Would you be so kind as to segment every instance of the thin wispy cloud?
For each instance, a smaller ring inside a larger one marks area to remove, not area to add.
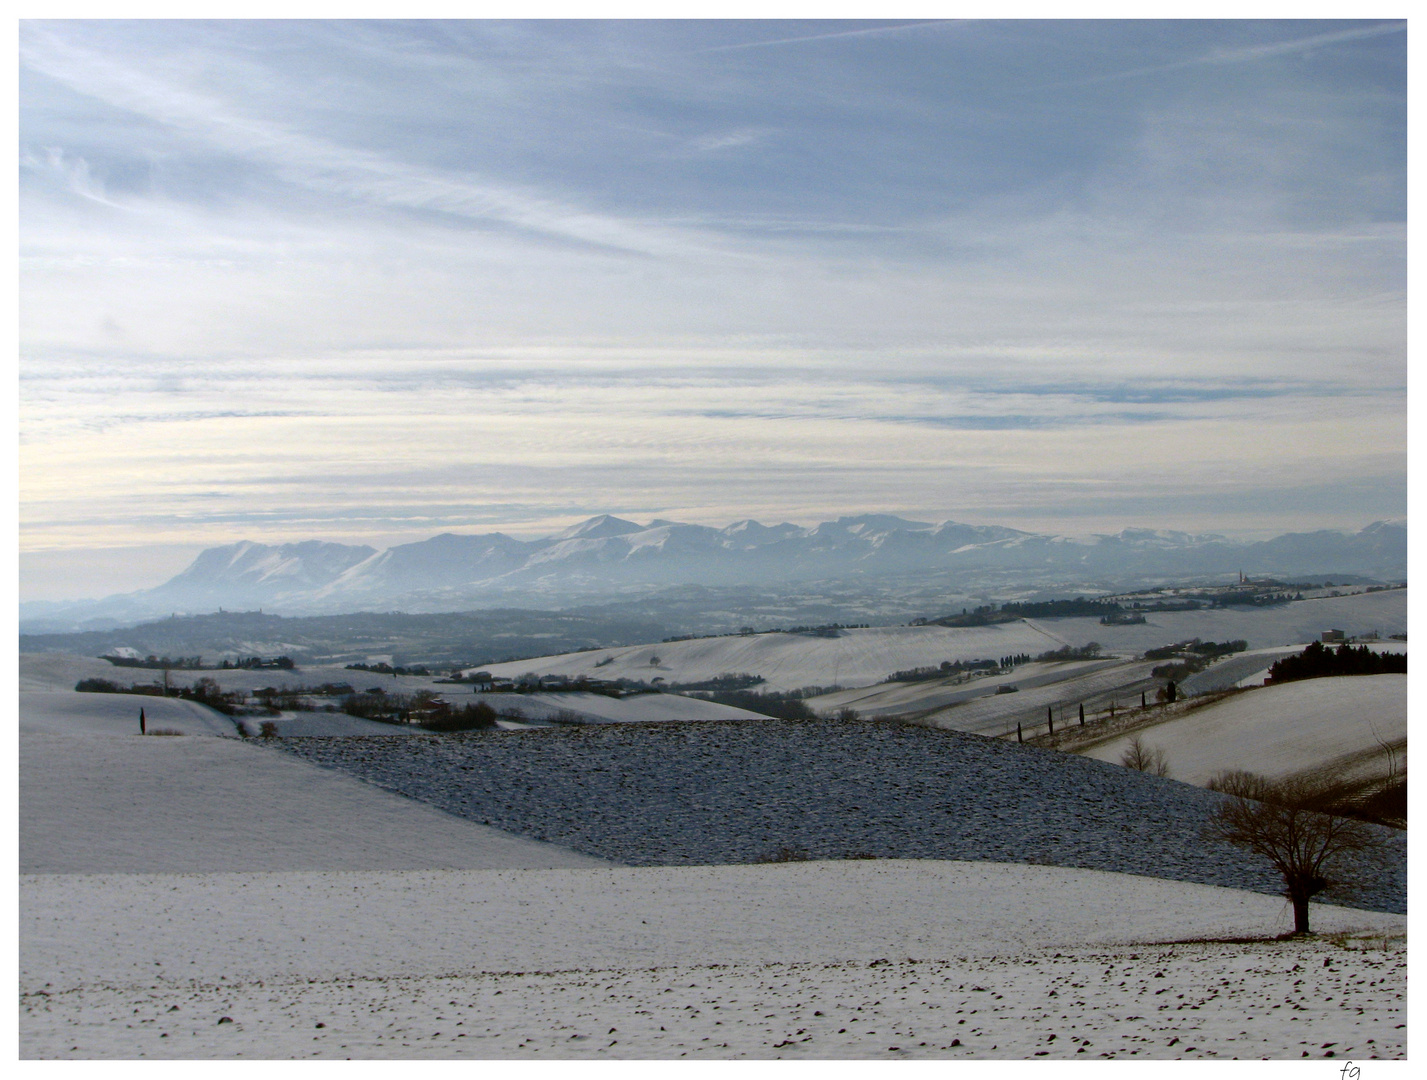
[[[710,47],[700,51],[715,52],[776,47],[847,38],[868,37],[882,37],[901,34],[911,31],[967,21],[956,19],[937,19],[905,23],[889,26],[835,31],[792,37],[727,44]]]
[[[731,131],[712,133],[693,140],[689,145],[690,149],[698,153],[715,153],[759,143],[774,134],[773,129],[757,128],[748,128]]]
[[[1368,27],[1337,31],[1284,41],[1244,47],[1215,49],[1185,60],[1134,68],[1077,79],[1036,85],[1025,89],[1031,91],[1080,87],[1200,67],[1211,67],[1249,63],[1286,55],[1298,55],[1339,44],[1407,32],[1407,24],[1404,20]]]
[[[79,91],[197,137],[215,147],[264,162],[286,181],[337,195],[396,208],[440,212],[479,221],[497,222],[558,239],[647,254],[675,252],[693,247],[692,239],[579,208],[515,188],[481,183],[471,178],[437,174],[317,138],[245,115],[226,103],[151,76],[135,66],[118,63],[101,54],[69,44],[53,34],[37,31],[21,43],[21,62]]]
[[[48,147],[42,156],[31,153],[21,154],[18,165],[24,170],[47,173],[58,178],[64,189],[82,198],[108,206],[118,208],[119,204],[108,198],[103,185],[93,174],[88,161],[67,155],[62,148]]]

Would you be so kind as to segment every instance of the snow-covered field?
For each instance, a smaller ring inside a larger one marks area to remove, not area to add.
[[[1103,627],[1095,617],[1050,620],[1038,623],[1079,644],[1090,639],[1100,642],[1108,651],[1141,653],[1147,649],[1194,638],[1206,641],[1246,640],[1251,650],[1281,645],[1303,645],[1319,639],[1324,630],[1339,629],[1350,635],[1407,633],[1407,589],[1312,599],[1264,607],[1236,607],[1195,611],[1146,613],[1146,624]]]
[[[840,708],[851,707],[864,716],[895,716],[911,718],[930,726],[996,737],[1014,737],[1018,720],[1024,724],[1027,732],[1045,722],[1047,705],[1076,714],[1076,705],[1083,704],[1089,710],[1104,708],[1112,700],[1121,706],[1138,705],[1142,688],[1152,693],[1157,687],[1149,675],[1155,663],[1113,659],[1097,661],[1061,663],[1035,663],[1019,666],[1008,674],[976,679],[958,686],[942,681],[888,684],[842,691],[807,699],[807,703],[822,715],[832,715]],[[1015,693],[997,691],[1000,686],[1016,687]]]
[[[1263,685],[1273,664],[1284,657],[1302,652],[1302,646],[1250,650],[1219,659],[1204,670],[1185,679],[1181,685],[1183,692],[1190,695],[1237,687],[1244,688]],[[1378,653],[1407,653],[1407,642],[1389,641],[1364,642],[1360,645]]]
[[[517,677],[527,672],[612,679],[626,678],[650,681],[658,676],[670,684],[703,681],[730,672],[760,675],[766,681],[756,689],[786,691],[812,685],[866,686],[880,681],[894,671],[939,664],[945,660],[995,659],[1020,652],[1035,654],[1062,647],[1066,642],[1051,623],[1038,628],[1022,621],[985,627],[949,628],[936,626],[892,627],[844,630],[835,638],[785,633],[723,636],[576,653],[485,666],[494,676]]]
[[[1351,761],[1370,770],[1385,754],[1384,745],[1400,746],[1398,767],[1405,770],[1405,741],[1407,737],[1407,675],[1388,674],[1304,680],[1245,691],[1138,732],[1145,746],[1164,750],[1172,777],[1199,785],[1223,769],[1243,769],[1275,778]],[[1085,756],[1118,763],[1132,736],[1123,735],[1080,751]]]
[[[1198,1057],[1401,1056],[1405,1051],[1403,917],[1314,906],[1319,928],[1398,937],[1366,950],[1332,943],[1162,944],[1202,937],[1268,937],[1287,925],[1283,902],[1270,897],[1093,871],[980,863],[855,861],[754,866],[564,870],[23,877],[20,890],[21,1057],[629,1058],[634,1057]]]
[[[20,733],[20,1055],[25,1058],[537,1058],[1264,1057],[1405,1055],[1403,915],[1314,905],[1319,930],[1377,935],[1353,941],[1163,944],[1192,938],[1269,938],[1287,928],[1290,912],[1277,896],[1074,867],[886,859],[754,865],[622,867],[482,826],[250,741],[214,737],[146,738],[107,731],[91,734]],[[625,819],[655,824],[656,775],[718,811],[722,797],[684,784],[690,758],[726,771],[746,808],[767,807],[762,777],[740,773],[734,746],[668,746],[737,729],[806,821],[820,778],[768,739],[778,732],[815,747],[819,726],[769,722],[560,729],[481,738],[293,739],[285,745],[414,748],[506,744],[536,777],[583,769],[602,776],[610,763],[571,748],[644,742],[656,769],[608,806]],[[837,765],[862,813],[840,806],[835,817],[881,829],[912,814],[907,778],[886,740],[851,739],[864,749]],[[1025,802],[1026,776],[975,769],[1002,801],[983,822],[957,814],[973,839],[997,820],[1027,838],[1089,836],[1112,789],[1091,784],[1070,828]],[[1167,832],[1153,809],[1185,787],[1094,764],[1092,771],[1155,797],[1130,813],[1113,797],[1110,814],[1132,830],[1125,851],[1154,852],[1146,837]],[[973,739],[1010,765],[1023,759],[1092,767],[1033,749]],[[938,790],[965,790],[966,783],[909,745]],[[550,796],[525,784],[506,793],[528,807]],[[874,773],[892,781],[887,806],[868,784]],[[915,729],[910,739],[968,739]],[[722,832],[749,827],[720,811]]]
[[[19,728],[23,732],[125,736],[139,733],[139,709],[144,709],[147,731],[161,730],[186,735],[238,737],[240,722],[254,736],[265,722],[272,721],[281,737],[422,734],[420,727],[387,724],[341,714],[316,711],[286,711],[275,717],[258,716],[230,718],[200,703],[179,699],[127,694],[82,693],[71,691],[29,691],[19,693]]]
[[[1392,834],[1388,871],[1357,899],[1376,911],[1313,905],[1316,940],[1270,941],[1292,923],[1273,874],[1246,853],[1198,839],[1213,794],[1082,758],[946,731],[863,723],[678,723],[703,704],[666,696],[581,701],[578,711],[605,719],[675,721],[432,737],[325,713],[283,714],[283,735],[378,734],[387,738],[296,738],[276,743],[239,740],[229,719],[183,700],[71,693],[77,678],[150,679],[82,657],[29,656],[20,666],[19,1048],[22,1058],[1203,1058],[1405,1058],[1405,838]],[[697,680],[733,670],[765,675],[768,689],[875,683],[895,669],[1098,641],[1128,652],[1176,640],[1246,638],[1257,648],[1303,643],[1329,628],[1396,633],[1394,591],[1259,610],[1155,615],[1149,629],[1064,620],[976,629],[882,628],[829,639],[788,635],[706,639],[497,666],[491,670]],[[1404,675],[1306,682],[1251,692],[1149,730],[1178,777],[1233,767],[1345,754],[1405,727]],[[1052,683],[1023,668],[1016,693],[941,707],[943,722],[991,727],[1046,702],[1114,693],[1144,665],[1084,665]],[[421,681],[333,669],[232,673],[234,687],[339,681],[410,691]],[[850,705],[870,714],[877,693],[904,707],[935,686],[873,688]],[[785,844],[830,861],[732,866]],[[571,709],[571,695],[517,695],[526,711]],[[189,737],[139,738],[138,707],[153,726],[188,730]],[[595,713],[642,703],[657,716]]]
[[[169,672],[170,683],[175,686],[187,686],[204,677],[214,679],[225,690],[254,690],[266,687],[310,687],[326,683],[345,683],[358,690],[379,686],[386,692],[412,692],[419,689],[453,690],[469,693],[469,687],[446,686],[436,683],[436,676],[402,676],[347,669],[342,665],[309,665],[292,670],[272,669],[186,670],[176,669]],[[72,691],[79,679],[100,678],[123,685],[162,683],[163,671],[152,669],[117,667],[99,658],[63,653],[23,653],[19,655],[18,678],[20,691]]]
[[[335,772],[307,765],[287,754],[237,739],[21,733],[19,744],[19,848],[21,872],[74,874],[241,871],[518,867],[570,867],[602,865],[605,861],[520,837],[459,818]]]
[[[122,684],[155,681],[150,676],[155,676],[161,681],[163,672],[131,671],[124,672],[102,659],[65,653],[20,653],[18,662],[17,673],[18,688],[20,692],[72,691],[76,682],[86,678],[102,678]]]
[[[23,692],[19,694],[19,728],[21,732],[45,732],[55,734],[138,735],[140,709],[144,712],[148,731],[162,729],[176,731],[183,735],[238,736],[236,725],[229,717],[198,703],[175,698],[162,698],[143,695],[58,692]]]
[[[471,700],[485,701],[500,712],[518,711],[536,721],[572,712],[588,722],[633,722],[694,719],[715,720],[755,718],[761,714],[702,700],[656,693],[617,699],[590,693],[488,694],[473,699],[471,686],[440,683],[433,677],[393,676],[322,665],[295,671],[175,671],[170,676],[173,685],[189,685],[201,676],[215,679],[224,690],[280,686],[310,687],[324,683],[346,683],[359,690],[380,686],[385,692],[408,693],[421,689],[432,689],[459,706]],[[78,694],[72,688],[82,678],[103,678],[121,684],[147,684],[162,678],[162,672],[114,667],[102,660],[62,654],[25,654],[20,657],[21,721],[38,730],[96,730],[95,719],[103,730],[136,730],[139,703],[151,719],[157,707],[167,719],[161,724],[191,734],[199,733],[194,718],[203,714],[214,720],[212,734],[237,734],[235,723],[202,706],[177,700],[134,695]],[[263,721],[271,718],[283,736],[387,735],[415,730],[323,711],[287,711],[280,716],[239,718],[255,733]]]
[[[485,666],[496,676],[513,677],[528,673],[651,680],[659,676],[669,683],[701,681],[735,671],[764,677],[760,690],[792,690],[807,686],[865,687],[879,682],[894,671],[938,664],[945,660],[997,659],[1008,654],[1037,653],[1098,640],[1108,652],[1129,654],[1191,638],[1216,641],[1243,639],[1253,648],[1307,644],[1334,627],[1353,635],[1376,631],[1384,635],[1406,632],[1406,589],[1310,600],[1268,607],[1149,613],[1143,625],[1104,626],[1095,618],[1029,620],[984,627],[892,626],[842,631],[836,639],[799,634],[766,634],[716,637],[558,655]]]
[[[1253,685],[1262,685],[1271,666],[1284,657],[1302,652],[1302,646],[1280,647],[1245,651],[1217,659],[1204,670],[1193,674],[1183,680],[1179,687],[1185,695],[1191,695]]]
[[[830,715],[840,709],[849,707],[866,716],[904,716],[924,713],[994,694],[1003,686],[1014,686],[1018,690],[1055,683],[1064,683],[1097,671],[1124,665],[1118,658],[1097,661],[1023,664],[1004,674],[978,675],[958,684],[956,677],[910,682],[886,683],[838,691],[805,699],[807,704],[821,715]]]
[[[1023,722],[1028,736],[1032,729],[1044,724],[1048,706],[1057,709],[1057,723],[1074,722],[1078,716],[1077,705],[1084,704],[1088,712],[1106,707],[1112,701],[1120,708],[1139,705],[1141,692],[1146,691],[1152,700],[1158,685],[1151,680],[1150,672],[1157,662],[1129,662],[1121,664],[1090,669],[1064,680],[1035,685],[1016,683],[1020,688],[1017,693],[984,696],[925,715],[919,722],[949,730],[964,731],[996,737],[1014,738],[1016,722]]]

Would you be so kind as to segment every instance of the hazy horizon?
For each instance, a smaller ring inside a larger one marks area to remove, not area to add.
[[[723,526],[743,518],[806,525],[864,512],[1086,536],[1136,526],[1257,538],[1406,517],[1406,23],[1371,20],[1145,21],[650,21],[280,22],[71,20],[20,23],[20,599],[78,599],[158,585],[210,545],[320,539],[385,547],[450,531],[544,535],[599,513]]]
[[[264,543],[245,536],[236,536],[220,544],[192,546],[162,546],[21,553],[20,602],[64,602],[97,599],[161,585],[183,571],[205,549],[247,542]],[[573,519],[550,526],[441,530],[463,535],[499,532],[524,540],[545,538],[581,522]],[[439,532],[350,540],[313,536],[302,539],[336,543],[365,544],[378,550],[428,540]],[[1189,529],[1172,531],[1220,535],[1229,541],[1242,542],[1270,539],[1283,534],[1272,530],[1225,532]],[[979,521],[933,515],[891,514],[937,526],[949,520],[975,526],[1004,526],[1004,522]],[[1026,528],[1026,532],[1038,532],[1083,541],[1120,532],[1074,532],[1052,528]],[[737,522],[677,522],[725,528]],[[815,521],[790,522],[806,529],[822,523]],[[783,524],[785,519],[760,522],[766,525]],[[1288,532],[1310,532],[1319,530],[1309,527]],[[1123,529],[1148,528],[1128,524]],[[645,518],[635,524],[651,525]],[[1373,524],[1365,521],[1358,529]],[[1343,532],[1358,531],[1350,527]]]

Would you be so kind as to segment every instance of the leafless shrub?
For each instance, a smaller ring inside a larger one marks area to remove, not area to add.
[[[149,736],[184,736],[183,732],[175,729],[163,728],[152,728],[147,730],[146,734]]]
[[[1162,749],[1145,746],[1140,736],[1135,734],[1121,757],[1121,764],[1125,767],[1165,778],[1170,775],[1165,755]]]
[[[1225,770],[1211,777],[1205,786],[1209,790],[1237,797],[1262,801],[1273,792],[1274,784],[1262,775],[1242,770]]]

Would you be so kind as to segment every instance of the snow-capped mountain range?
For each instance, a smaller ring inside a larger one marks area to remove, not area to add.
[[[545,538],[522,540],[499,533],[468,535],[450,533],[385,549],[316,541],[271,546],[247,541],[204,550],[185,571],[156,588],[81,604],[22,606],[22,617],[132,617],[258,608],[292,615],[367,610],[448,611],[495,605],[519,607],[523,596],[540,602],[622,596],[666,586],[787,586],[802,582],[858,581],[889,575],[936,574],[938,578],[1013,578],[1026,584],[1065,580],[1139,581],[1242,571],[1254,575],[1353,574],[1395,581],[1406,577],[1406,523],[1379,521],[1354,534],[1334,531],[1288,534],[1266,541],[1242,544],[1217,536],[1132,528],[1084,541],[996,526],[919,522],[882,514],[847,517],[808,528],[786,523],[769,526],[747,519],[721,529],[657,519],[645,525],[603,514]]]

